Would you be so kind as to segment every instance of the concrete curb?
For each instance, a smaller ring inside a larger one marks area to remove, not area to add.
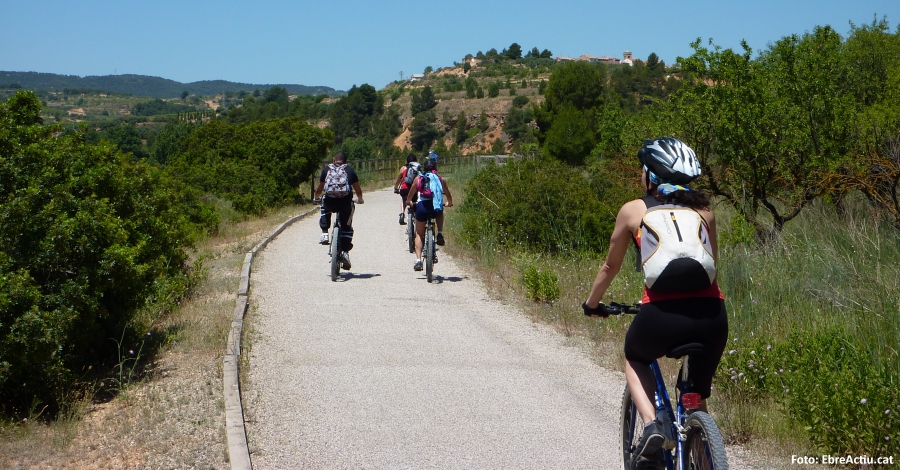
[[[247,440],[240,392],[239,375],[239,369],[241,350],[241,338],[244,318],[249,302],[250,279],[252,262],[256,254],[289,226],[295,222],[316,213],[320,210],[316,208],[303,214],[293,217],[282,224],[272,233],[246,254],[244,263],[241,270],[240,282],[231,326],[226,344],[226,349],[223,361],[223,386],[225,409],[225,419],[229,460],[233,470],[251,470],[252,466]]]

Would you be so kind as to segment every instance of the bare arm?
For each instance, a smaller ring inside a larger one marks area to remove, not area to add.
[[[395,193],[399,193],[399,187],[400,187],[403,176],[403,168],[401,168],[400,172],[399,172],[394,184],[394,191]]]
[[[357,203],[360,204],[364,204],[363,195],[359,182],[355,182],[352,186],[357,196]]]
[[[450,192],[449,187],[444,179],[441,176],[440,180],[442,185],[442,191],[447,198],[447,203],[444,205],[447,207],[452,207],[453,205],[453,200],[452,195]]]
[[[596,308],[609,287],[612,281],[619,271],[623,262],[633,235],[636,231],[640,223],[641,215],[647,208],[641,200],[635,200],[623,205],[618,214],[615,226],[610,241],[610,246],[606,259],[601,266],[593,283],[586,303],[589,308]]]
[[[413,201],[415,197],[418,193],[418,184],[420,176],[416,176],[413,181],[410,187],[410,190],[407,197],[407,206],[411,206]]]
[[[325,185],[324,181],[320,181],[317,187],[316,187],[314,195],[314,199],[319,199],[323,193],[324,191],[324,185]]]

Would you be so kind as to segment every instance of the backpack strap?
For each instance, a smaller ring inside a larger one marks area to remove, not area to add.
[[[640,247],[637,242],[636,238],[632,235],[633,246],[635,253],[636,257],[636,261],[635,270],[639,272],[642,270],[642,263]],[[647,209],[657,206],[664,204],[653,195],[646,195],[640,198],[645,204]]]

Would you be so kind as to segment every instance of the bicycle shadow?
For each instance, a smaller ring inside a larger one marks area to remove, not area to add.
[[[375,277],[379,277],[382,275],[379,273],[361,273],[345,272],[340,274],[340,276],[344,281],[348,281],[354,279],[370,279]]]
[[[433,279],[433,284],[440,284],[444,282],[459,282],[470,278],[467,276],[460,277],[458,276],[448,276],[446,277],[438,275],[435,275]],[[425,279],[424,277],[421,279]]]

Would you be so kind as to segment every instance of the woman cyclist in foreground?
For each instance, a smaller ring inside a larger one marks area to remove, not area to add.
[[[626,381],[645,426],[644,432],[635,452],[632,468],[663,468],[663,444],[675,436],[667,436],[663,426],[657,419],[653,398],[656,385],[649,364],[664,355],[671,349],[689,342],[703,343],[706,347],[706,354],[690,354],[691,391],[700,394],[703,400],[700,410],[705,411],[713,376],[727,342],[728,327],[724,298],[717,284],[714,280],[708,288],[687,292],[657,293],[645,286],[641,307],[626,335],[624,347]],[[587,316],[603,315],[600,302],[620,268],[632,239],[640,247],[642,220],[647,208],[669,202],[693,209],[700,215],[708,230],[713,259],[717,258],[717,246],[715,218],[706,195],[684,186],[700,176],[699,164],[693,150],[676,138],[665,138],[646,142],[637,155],[643,166],[641,183],[647,195],[624,204],[619,211],[611,238],[609,252],[594,281],[587,300],[582,306]]]

